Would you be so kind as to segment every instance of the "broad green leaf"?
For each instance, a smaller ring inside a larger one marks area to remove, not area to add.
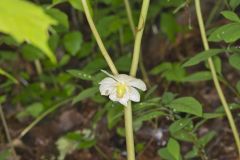
[[[5,76],[11,80],[15,83],[17,84],[18,83],[17,79],[16,79],[11,75],[1,68],[0,69],[0,75],[1,75]]]
[[[207,60],[207,59],[220,53],[224,51],[223,49],[209,49],[209,50],[198,53],[197,54],[197,55],[191,58],[186,62],[183,65],[183,67],[187,67],[192,66],[198,64],[203,61]]]
[[[100,70],[105,68],[106,66],[107,68],[107,64],[106,61],[102,58],[97,58],[92,60],[81,70],[87,73],[92,74],[96,72],[100,72]]]
[[[117,59],[117,62],[116,60],[115,64],[119,71],[126,72],[128,72],[130,68],[131,64],[131,56],[132,55],[128,54],[126,55],[125,55]]]
[[[21,52],[23,56],[23,58],[29,61],[33,61],[37,59],[43,58],[43,55],[41,50],[32,45],[28,44],[24,44],[21,48]]]
[[[65,13],[58,9],[54,8],[50,8],[45,11],[52,17],[58,21],[58,25],[54,28],[59,32],[69,31],[68,30],[69,28],[68,17]]]
[[[139,123],[143,123],[141,122],[152,120],[154,118],[160,117],[164,115],[165,115],[165,113],[161,111],[153,111],[155,112],[143,113],[145,114],[138,116],[135,120],[134,118],[134,123],[138,124]]]
[[[190,159],[190,160],[198,156],[198,149],[194,146],[192,150],[186,153],[184,157],[186,159]]]
[[[180,150],[180,146],[178,142],[174,139],[170,138],[167,145],[167,149],[169,152],[174,158],[174,160],[180,160],[181,158]]]
[[[74,54],[75,56],[80,49],[83,41],[82,33],[81,35],[81,33],[77,31],[72,31],[74,32],[70,32],[65,35],[63,39],[63,43],[65,48],[70,54],[74,56]]]
[[[216,136],[216,132],[212,131],[211,131],[207,133],[198,140],[197,143],[198,145],[204,147]]]
[[[176,36],[175,36],[178,31],[179,31],[179,27],[176,21],[175,15],[174,17],[172,14],[171,14],[164,12],[166,13],[161,14],[161,19],[160,26],[161,30],[165,33],[170,41],[174,41]]]
[[[169,105],[169,107],[173,109],[174,111],[179,112],[183,112],[191,114],[202,117],[202,106],[197,100],[192,97],[181,97],[183,98],[179,98],[172,101]]]
[[[30,115],[36,118],[38,116],[44,111],[44,107],[42,103],[34,103],[26,107],[26,112]]]
[[[44,13],[44,11],[41,7],[37,6],[32,3],[28,1],[20,0],[1,0],[0,3],[0,32],[7,33],[5,34],[10,34],[17,42],[21,43],[25,41],[41,49],[50,59],[53,63],[56,63],[56,58],[55,56],[50,49],[48,45],[48,29],[50,25],[53,25],[58,23],[48,15]]]
[[[172,68],[172,64],[168,62],[163,62],[165,63],[162,63],[156,66],[152,69],[151,68],[150,74],[153,75],[157,75],[163,72]]]
[[[127,22],[126,20],[119,17],[120,16],[113,15],[115,16],[111,15],[113,16],[106,16],[101,18],[97,23],[97,28],[100,34],[103,38],[108,36],[113,33],[114,33],[120,29],[123,25],[124,24]],[[107,30],[106,28],[107,25]]]
[[[159,156],[165,160],[175,160],[175,159],[171,153],[169,152],[167,148],[162,148],[158,150],[158,154],[161,155]]]
[[[89,74],[83,71],[79,70],[72,69],[70,70],[66,71],[75,77],[85,80],[93,80],[93,77]]]
[[[183,82],[193,82],[202,81],[211,80],[212,78],[211,72],[209,71],[199,71],[201,72],[197,72],[187,76],[183,79]]]
[[[229,57],[229,62],[231,66],[238,70],[240,70],[240,54],[236,53],[232,55]]]
[[[240,32],[239,27],[240,29],[240,23],[229,23],[231,24],[227,24],[217,28],[216,30],[211,33],[208,39],[209,41],[218,42],[223,40],[224,41],[227,43],[232,43],[236,41],[240,38]]]
[[[240,20],[238,16],[235,12],[231,11],[222,11],[221,13],[226,19],[236,22],[240,22]]]
[[[73,100],[72,104],[74,104],[87,98],[89,98],[95,95],[98,91],[98,87],[91,87],[93,88],[89,88],[80,92],[78,95],[73,98]]]
[[[191,119],[185,118],[183,119],[181,119],[174,122],[170,125],[169,130],[172,136],[173,135],[175,135],[173,134],[181,130],[187,126],[188,125],[192,125],[192,123]]]
[[[230,3],[229,3],[232,8],[234,9],[240,5],[240,1],[238,0],[230,0]]]

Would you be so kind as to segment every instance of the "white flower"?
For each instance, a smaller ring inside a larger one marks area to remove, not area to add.
[[[105,71],[102,71],[110,77],[108,77],[104,78],[99,84],[100,84],[99,90],[100,88],[101,95],[109,96],[109,98],[113,101],[117,101],[125,106],[127,106],[128,101],[131,100],[129,101],[139,102],[140,100],[140,95],[137,89],[136,88],[140,89],[140,90],[144,91],[146,90],[146,86],[145,83],[141,80],[128,75],[123,74],[119,74],[114,76],[110,74]]]

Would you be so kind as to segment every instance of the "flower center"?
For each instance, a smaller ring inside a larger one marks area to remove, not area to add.
[[[117,88],[116,86],[117,90],[117,98],[122,98],[125,94],[127,89],[125,88],[127,88],[126,84],[122,83],[117,83]]]

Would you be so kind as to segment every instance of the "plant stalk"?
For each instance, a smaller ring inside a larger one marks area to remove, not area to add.
[[[233,118],[232,114],[230,110],[223,92],[220,85],[215,68],[215,67],[213,63],[212,58],[209,58],[208,61],[212,75],[214,84],[221,102],[223,106],[229,122],[230,126],[232,130],[235,141],[238,150],[239,156],[239,160],[240,158],[240,141],[239,136],[236,125]],[[201,11],[201,7],[200,2],[199,0],[195,0],[195,4],[197,17],[201,34],[201,36],[204,47],[205,50],[209,50],[209,45],[207,39],[206,33]]]
[[[135,26],[135,22],[134,24],[131,8],[129,2],[129,0],[124,0],[126,10],[127,14],[130,27],[135,38],[136,33]],[[147,85],[148,86],[150,87],[150,81],[147,74],[146,70],[144,66],[142,55],[141,51],[141,47],[140,49],[139,65],[139,66],[142,73],[143,79],[144,81]]]
[[[22,131],[18,138],[19,139],[20,139],[26,135],[32,128],[44,118],[49,114],[56,110],[56,109],[64,104],[65,104],[72,100],[72,98],[67,98],[69,99],[66,99],[58,103],[44,112],[38,117],[30,124]]]
[[[5,116],[4,115],[3,108],[2,110],[2,106],[0,103],[0,115],[1,119],[5,132],[8,142],[10,145],[10,146],[14,159],[17,160],[17,155],[13,145],[11,137],[9,131]]]
[[[80,0],[82,1],[82,5],[84,9],[85,14],[90,27],[94,36],[101,51],[101,52],[105,59],[113,74],[116,75],[118,74],[118,72],[113,62],[106,49],[104,45],[96,28],[90,13],[89,8],[87,4],[87,0]]]
[[[146,20],[148,8],[149,6],[150,0],[143,0],[142,7],[139,19],[139,21],[135,36],[135,40],[134,47],[132,63],[130,71],[130,75],[132,76],[136,76],[140,54],[141,46],[141,42],[144,28]]]

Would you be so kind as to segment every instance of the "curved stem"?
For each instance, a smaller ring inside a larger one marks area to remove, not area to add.
[[[17,155],[13,145],[11,137],[9,131],[5,116],[4,115],[3,108],[2,110],[2,106],[0,103],[0,113],[1,121],[2,121],[5,132],[8,142],[10,145],[11,150],[13,155],[15,159],[17,159]]]
[[[235,124],[233,117],[228,105],[225,97],[221,88],[216,72],[212,59],[213,58],[209,58],[208,61],[212,75],[215,86],[216,89],[219,97],[226,113],[230,126],[232,130],[237,148],[240,156],[240,141],[236,125]],[[198,21],[200,29],[202,40],[205,50],[209,50],[209,46],[206,35],[204,24],[202,16],[200,2],[199,0],[195,0],[195,4]]]
[[[90,13],[86,0],[82,0],[82,5],[84,9],[85,14],[90,27],[96,40],[99,47],[107,63],[111,70],[111,71],[114,75],[118,74],[118,72],[115,66],[106,49],[104,45],[96,28]]]
[[[129,2],[129,0],[124,0],[125,4],[125,6],[128,18],[129,24],[131,28],[133,35],[135,36],[136,33],[135,26],[133,19],[131,8]],[[144,82],[146,83],[149,88],[150,86],[150,81],[147,74],[146,70],[144,66],[142,55],[141,50],[140,51],[139,64],[140,70],[141,70]]]
[[[141,12],[140,14],[138,26],[135,37],[135,41],[133,55],[132,63],[130,71],[130,75],[135,76],[137,71],[139,59],[140,52],[141,46],[141,42],[144,28],[146,20],[148,8],[149,6],[149,2],[151,1],[147,0],[144,0],[142,6]]]
[[[67,99],[58,103],[54,106],[50,108],[43,113],[38,117],[30,124],[23,130],[18,138],[20,139],[26,135],[33,127],[45,117],[49,114],[54,111],[59,107],[64,104],[70,101],[71,99],[72,101],[72,98],[68,98],[70,99]]]

